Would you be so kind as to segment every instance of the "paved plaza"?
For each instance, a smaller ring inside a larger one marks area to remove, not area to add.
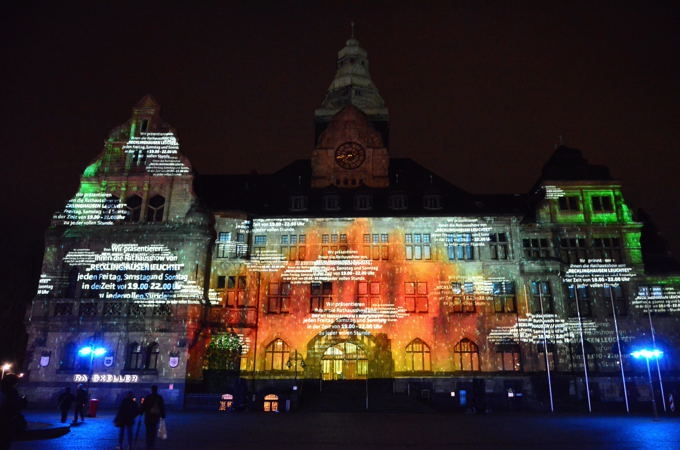
[[[168,440],[158,442],[158,450],[185,449],[199,450],[203,449],[352,450],[389,449],[429,450],[448,449],[558,449],[680,450],[680,417],[662,417],[656,421],[650,416],[629,416],[521,414],[504,413],[481,415],[423,413],[291,413],[269,414],[252,412],[230,413],[187,411],[170,411],[168,415]],[[54,449],[115,449],[117,445],[117,430],[112,423],[114,411],[104,410],[74,427],[62,437],[46,440],[16,442],[11,448],[18,450]],[[58,411],[42,411],[28,410],[25,415],[33,425],[55,423],[58,419]],[[133,448],[144,450],[144,425]]]

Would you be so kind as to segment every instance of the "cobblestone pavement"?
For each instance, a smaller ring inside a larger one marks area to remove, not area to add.
[[[663,417],[655,422],[651,417],[627,416],[499,414],[479,415],[412,413],[397,414],[381,413],[310,413],[268,414],[251,412],[235,413],[169,411],[168,417],[168,440],[158,442],[158,450],[187,449],[227,449],[326,450],[345,449],[358,450],[389,449],[428,450],[451,449],[558,449],[675,450],[680,449],[680,417]],[[112,423],[114,412],[105,410],[73,427],[68,434],[55,439],[17,442],[12,445],[12,450],[59,449],[115,449],[117,445],[117,430]],[[32,423],[58,422],[58,411],[29,411],[25,414]],[[144,428],[142,424],[134,449],[144,450]]]

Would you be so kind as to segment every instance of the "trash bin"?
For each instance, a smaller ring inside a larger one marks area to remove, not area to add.
[[[89,401],[88,417],[96,417],[96,416],[99,400],[94,398]]]

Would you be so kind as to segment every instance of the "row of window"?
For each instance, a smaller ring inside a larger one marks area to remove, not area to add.
[[[609,213],[614,212],[614,205],[612,197],[609,195],[598,195],[590,197],[592,211],[598,213]],[[582,210],[581,205],[581,197],[577,195],[568,195],[558,198],[558,205],[561,212],[579,212]]]
[[[369,211],[373,209],[374,205],[374,197],[368,194],[358,194],[354,196],[352,208],[359,211]],[[389,196],[387,203],[388,209],[396,211],[409,209],[409,200],[407,195],[399,193]],[[422,197],[422,208],[426,210],[441,210],[443,207],[441,195],[435,194],[427,194]],[[289,209],[292,211],[305,211],[309,209],[309,197],[304,195],[292,195],[289,199]],[[341,199],[339,195],[325,195],[322,199],[322,209],[326,211],[338,211],[342,209]],[[346,180],[336,180],[336,184],[341,185],[356,185],[357,180]]]
[[[145,345],[135,342],[127,345],[125,357],[124,370],[133,371],[152,371],[158,369],[159,356],[160,352],[159,344],[155,342]],[[73,342],[69,342],[64,347],[59,363],[59,370],[68,371],[90,371],[91,360],[89,356],[81,356],[78,352],[78,346]],[[113,365],[113,359],[103,361],[106,366],[108,364]]]
[[[622,262],[624,253],[621,239],[617,237],[603,236],[587,239],[583,237],[570,237],[560,238],[554,245],[551,239],[539,236],[522,238],[523,256],[528,259],[558,258],[567,263],[577,263],[582,259],[608,259],[614,262]],[[446,241],[446,254],[449,260],[467,261],[480,259],[481,255],[471,233],[449,233],[445,235]],[[430,233],[405,233],[404,238],[405,260],[429,260],[433,259],[432,238]],[[389,260],[389,234],[363,234],[363,255],[373,260]],[[281,235],[280,250],[286,260],[303,260],[307,258],[305,233],[298,235]],[[491,260],[511,260],[510,243],[506,232],[498,232],[489,234],[489,239],[485,244],[489,250],[488,255]],[[345,250],[349,248],[346,234],[322,234],[321,253],[326,254],[330,251]],[[217,258],[246,256],[247,248],[243,241],[240,245],[219,240],[218,245]],[[254,240],[255,255],[263,252],[267,243],[267,235],[255,235]]]
[[[170,305],[165,303],[161,303],[148,306],[145,306],[130,302],[116,301],[111,302],[82,302],[78,304],[77,315],[81,317],[119,317],[123,316],[134,317],[157,316],[170,316],[172,313]],[[66,317],[73,316],[75,312],[74,302],[55,302],[52,315]]]
[[[164,217],[166,198],[160,195],[155,195],[149,198],[145,208],[143,208],[143,200],[141,196],[135,194],[125,198],[124,207],[126,213],[124,222],[136,223],[141,221],[150,222],[162,222]],[[117,196],[113,195],[106,201],[106,206],[109,210],[107,215],[113,217],[117,215],[119,200]]]

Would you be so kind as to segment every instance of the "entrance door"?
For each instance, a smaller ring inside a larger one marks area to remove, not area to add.
[[[327,348],[322,358],[322,380],[341,380],[366,379],[368,364],[366,353],[362,348],[351,342],[343,342]]]

